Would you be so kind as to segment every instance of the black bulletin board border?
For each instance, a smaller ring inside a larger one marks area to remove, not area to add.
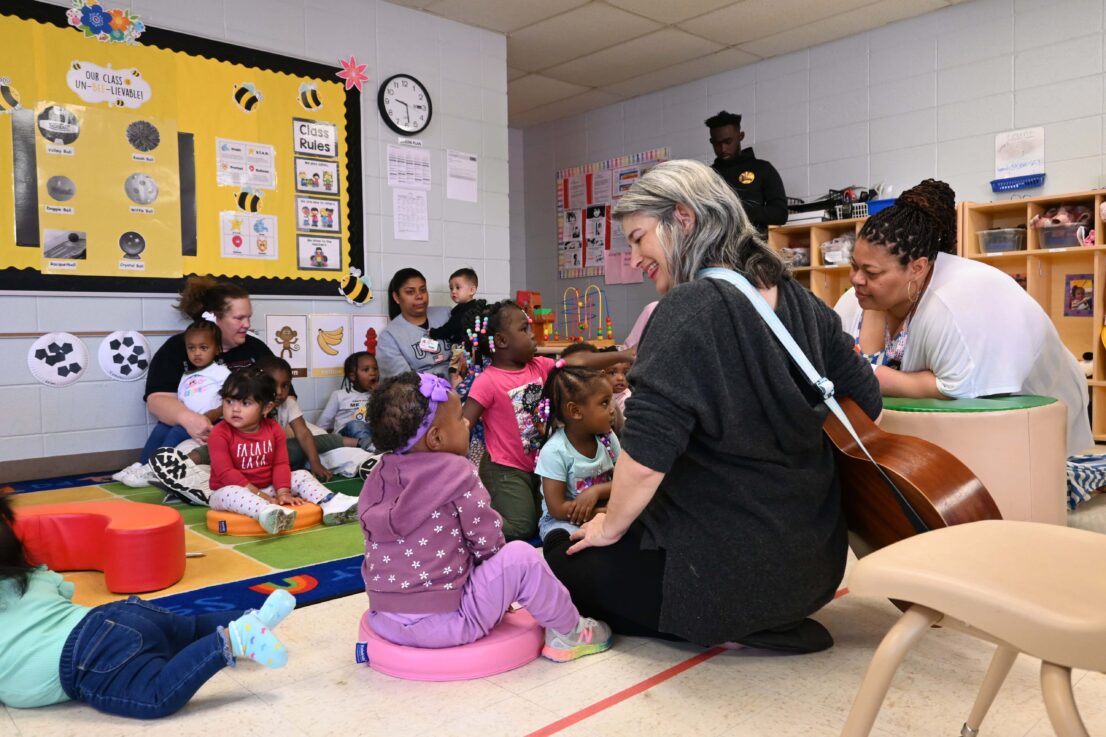
[[[147,26],[139,40],[139,44],[247,66],[330,82],[335,81],[336,67]],[[181,288],[185,279],[158,278],[48,275],[33,269],[9,268],[0,269],[0,291],[29,291],[176,294]],[[346,91],[346,139],[349,264],[365,274],[362,215],[360,91],[352,89]],[[340,296],[334,280],[228,277],[255,295]],[[5,0],[1,14],[68,28],[64,6],[45,4],[36,0]]]

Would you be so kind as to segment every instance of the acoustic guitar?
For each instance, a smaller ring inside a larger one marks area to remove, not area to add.
[[[851,398],[837,400],[872,457],[892,480],[929,530],[980,520],[1001,519],[1001,515],[993,499],[977,477],[958,459],[947,451],[921,438],[888,433],[880,429]],[[916,533],[901,507],[897,497],[836,416],[830,413],[824,424],[824,431],[834,445],[850,544],[858,558]]]

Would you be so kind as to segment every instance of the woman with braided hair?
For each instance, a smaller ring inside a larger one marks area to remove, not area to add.
[[[1007,274],[987,264],[956,256],[955,196],[946,183],[928,179],[903,193],[894,205],[870,217],[861,229],[852,256],[852,289],[840,298],[835,308],[859,350],[872,365],[884,396],[970,398],[1004,394],[1033,394],[1053,397],[1065,403],[1068,410],[1068,452],[1072,455],[1093,446],[1087,413],[1088,389],[1082,372],[1043,309]]]

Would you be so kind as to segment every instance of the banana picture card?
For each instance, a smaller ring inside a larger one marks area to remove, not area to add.
[[[345,358],[353,351],[351,336],[350,314],[310,314],[308,318],[308,332],[310,355],[310,373],[312,377],[342,376]]]
[[[292,378],[308,377],[308,354],[310,350],[311,337],[308,331],[308,315],[290,315],[268,314],[265,320],[265,332],[263,339],[276,356],[287,361],[292,369]]]

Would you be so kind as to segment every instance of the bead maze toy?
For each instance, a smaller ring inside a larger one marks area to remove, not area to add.
[[[545,340],[545,345],[554,348],[563,348],[573,343],[587,342],[600,348],[615,346],[612,322],[609,311],[604,309],[604,292],[598,285],[590,284],[585,289],[582,295],[576,287],[570,287],[565,290],[562,299],[561,322],[562,331],[558,330],[554,320],[552,340]]]

